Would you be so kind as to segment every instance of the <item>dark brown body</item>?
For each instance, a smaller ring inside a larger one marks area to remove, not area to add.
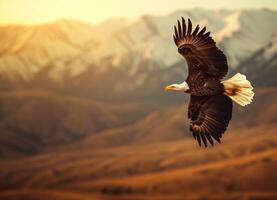
[[[186,83],[187,82],[190,89],[188,92],[189,93],[192,95],[197,96],[205,96],[222,94],[224,93],[224,89],[223,85],[220,80],[217,79],[206,75],[204,73],[206,72],[199,71],[195,73],[194,73],[187,77]]]

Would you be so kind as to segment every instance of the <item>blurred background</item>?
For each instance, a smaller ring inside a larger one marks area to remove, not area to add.
[[[144,200],[161,199],[277,199],[277,133],[277,2],[273,0],[222,1],[218,0],[157,0],[153,1],[111,0],[92,1],[86,0],[71,1],[61,0],[0,0],[0,200],[47,200],[140,199]],[[163,88],[169,84],[183,81],[187,75],[186,62],[178,53],[172,38],[173,26],[181,16],[192,19],[193,25],[207,26],[212,36],[228,58],[229,68],[228,78],[237,72],[245,73],[254,86],[255,90],[254,103],[244,108],[234,105],[233,117],[221,143],[212,148],[200,148],[189,132],[187,114],[188,94],[164,93]]]

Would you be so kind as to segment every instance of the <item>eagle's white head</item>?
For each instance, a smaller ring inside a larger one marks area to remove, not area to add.
[[[173,84],[169,85],[164,88],[166,91],[172,91],[183,92],[187,92],[189,91],[189,87],[186,81],[182,82],[184,83],[177,84]]]

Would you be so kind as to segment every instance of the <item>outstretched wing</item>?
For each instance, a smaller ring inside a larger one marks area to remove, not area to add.
[[[174,41],[178,48],[179,53],[184,56],[188,64],[190,74],[194,71],[203,70],[208,74],[218,79],[222,79],[226,75],[228,70],[228,66],[226,57],[220,49],[216,47],[216,43],[210,36],[210,32],[206,32],[206,27],[203,27],[201,30],[198,24],[194,30],[192,28],[192,24],[190,19],[188,19],[188,26],[186,23],[183,17],[181,23],[178,19],[178,29],[174,25],[175,35],[173,35]]]
[[[232,102],[230,98],[226,96],[221,94],[222,95],[208,96],[203,97],[195,96],[191,96],[188,111],[188,116],[190,119],[190,131],[192,131],[194,138],[198,141],[199,147],[203,143],[207,147],[208,141],[213,147],[214,143],[214,139],[215,140],[220,143],[220,139],[225,131],[227,127],[232,116]]]

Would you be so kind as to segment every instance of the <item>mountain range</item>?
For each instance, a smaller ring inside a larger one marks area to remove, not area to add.
[[[277,11],[265,9],[255,10],[221,10],[215,11],[199,9],[175,11],[165,16],[157,16],[145,15],[135,20],[115,19],[93,26],[78,21],[68,20],[62,20],[47,24],[32,26],[4,26],[0,27],[0,79],[0,90],[28,89],[32,88],[52,90],[78,96],[100,99],[119,99],[132,97],[143,99],[158,96],[163,85],[171,81],[179,81],[185,78],[186,72],[185,62],[178,53],[172,40],[173,26],[181,16],[190,17],[194,25],[199,24],[208,28],[217,43],[227,56],[230,70],[233,71],[244,66],[251,71],[254,67],[262,69],[270,60],[274,68],[276,57],[276,23],[271,23],[277,20]],[[261,83],[258,79],[256,84],[269,85],[273,83]],[[262,50],[264,55],[261,60],[258,55]],[[276,76],[276,70],[273,70],[272,76]],[[249,60],[256,63],[248,63]],[[253,61],[258,58],[259,62]],[[255,66],[245,66],[251,64]]]

